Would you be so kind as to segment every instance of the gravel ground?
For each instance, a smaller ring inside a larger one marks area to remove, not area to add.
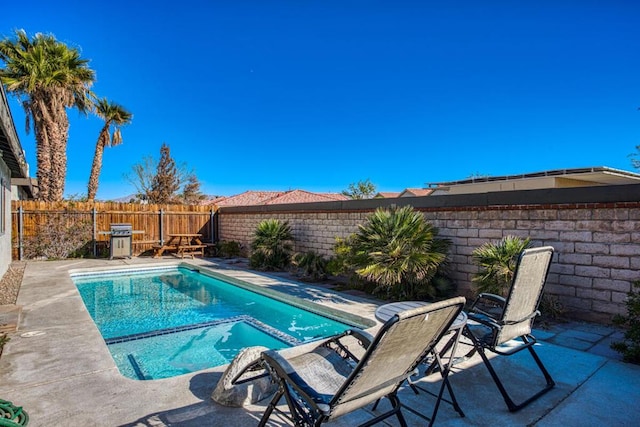
[[[21,284],[25,267],[26,267],[26,262],[22,261],[15,261],[10,264],[9,268],[0,281],[0,305],[15,304],[17,299]]]

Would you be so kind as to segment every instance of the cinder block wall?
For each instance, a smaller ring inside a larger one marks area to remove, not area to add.
[[[305,204],[223,208],[218,213],[218,238],[222,240],[236,240],[249,247],[253,232],[260,221],[272,218],[290,222],[295,239],[295,250],[300,252],[312,250],[331,257],[336,237],[344,237],[356,231],[358,224],[365,222],[368,215],[380,206],[409,204],[422,211],[427,219],[440,229],[440,234],[451,239],[453,243],[450,254],[451,277],[456,281],[460,294],[471,296],[473,292],[471,278],[477,270],[470,255],[474,249],[486,242],[498,240],[508,234],[531,238],[534,246],[551,245],[556,251],[545,291],[559,298],[570,316],[580,319],[609,323],[613,314],[624,313],[626,309],[624,302],[634,280],[640,280],[640,185],[619,186],[519,191],[471,195],[423,197]]]

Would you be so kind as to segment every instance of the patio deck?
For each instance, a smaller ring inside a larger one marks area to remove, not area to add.
[[[0,361],[0,398],[22,405],[30,414],[30,426],[60,425],[73,426],[256,426],[268,400],[243,408],[226,408],[211,401],[210,395],[225,367],[219,367],[188,375],[153,381],[134,381],[120,375],[96,327],[85,309],[68,271],[75,268],[109,267],[145,264],[167,264],[166,260],[135,259],[129,260],[81,260],[27,263],[18,303],[23,308],[17,331],[6,345]],[[556,388],[518,413],[509,413],[478,355],[455,366],[450,379],[466,417],[462,418],[448,405],[441,406],[436,423],[440,425],[489,425],[500,426],[523,425],[636,425],[640,414],[640,367],[623,363],[610,357],[616,355],[605,346],[611,335],[610,328],[571,324],[537,334],[542,340],[537,349],[557,383]],[[312,286],[301,287],[282,279],[229,268],[206,259],[196,259],[187,263],[223,269],[225,273],[302,297],[372,319],[377,304],[373,301]],[[500,357],[495,366],[503,372],[508,371],[518,383],[526,381],[533,366],[526,354],[507,357]],[[434,400],[425,394],[416,395],[407,388],[399,394],[404,404],[429,414]],[[352,426],[369,415],[367,410],[361,410],[329,425]],[[425,425],[423,420],[405,410],[409,425]],[[439,376],[433,375],[419,381],[428,389]],[[397,425],[392,418],[384,425]]]

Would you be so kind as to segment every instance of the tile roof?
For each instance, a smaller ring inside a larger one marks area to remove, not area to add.
[[[376,198],[395,198],[399,197],[401,193],[399,192],[379,192],[373,197]]]
[[[399,197],[426,196],[430,195],[434,190],[430,188],[407,188],[401,193]]]
[[[298,203],[320,202],[342,200],[348,200],[348,197],[338,193],[315,193],[302,190],[274,191],[251,191],[251,190],[237,195],[226,197],[220,197],[208,200],[202,202],[203,205],[216,205],[220,207],[229,206],[240,206],[263,205]]]
[[[303,190],[290,190],[266,202],[265,204],[274,204],[297,203],[323,202],[327,201],[348,200],[350,199],[348,197],[338,193],[314,193]]]

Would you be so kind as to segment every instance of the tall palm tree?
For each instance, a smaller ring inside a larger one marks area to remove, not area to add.
[[[6,85],[7,91],[15,94],[22,103],[26,113],[28,131],[33,124],[37,146],[37,176],[41,199],[51,201],[62,200],[66,175],[67,161],[66,152],[69,124],[66,108],[75,107],[85,113],[89,105],[89,89],[95,79],[95,72],[88,67],[88,60],[80,58],[80,51],[56,40],[54,36],[37,33],[31,40],[24,30],[16,30],[15,39],[7,38],[0,41],[0,58],[4,63],[4,68],[0,69],[0,81]]]
[[[101,130],[97,141],[90,175],[88,185],[88,191],[87,196],[88,200],[94,200],[98,189],[98,182],[102,164],[102,159],[105,147],[109,147],[116,146],[122,143],[122,136],[120,131],[120,127],[128,124],[132,121],[132,114],[119,105],[110,101],[105,98],[100,98],[95,103],[95,114],[99,117],[103,119],[105,123]],[[113,127],[113,135],[111,132]]]

